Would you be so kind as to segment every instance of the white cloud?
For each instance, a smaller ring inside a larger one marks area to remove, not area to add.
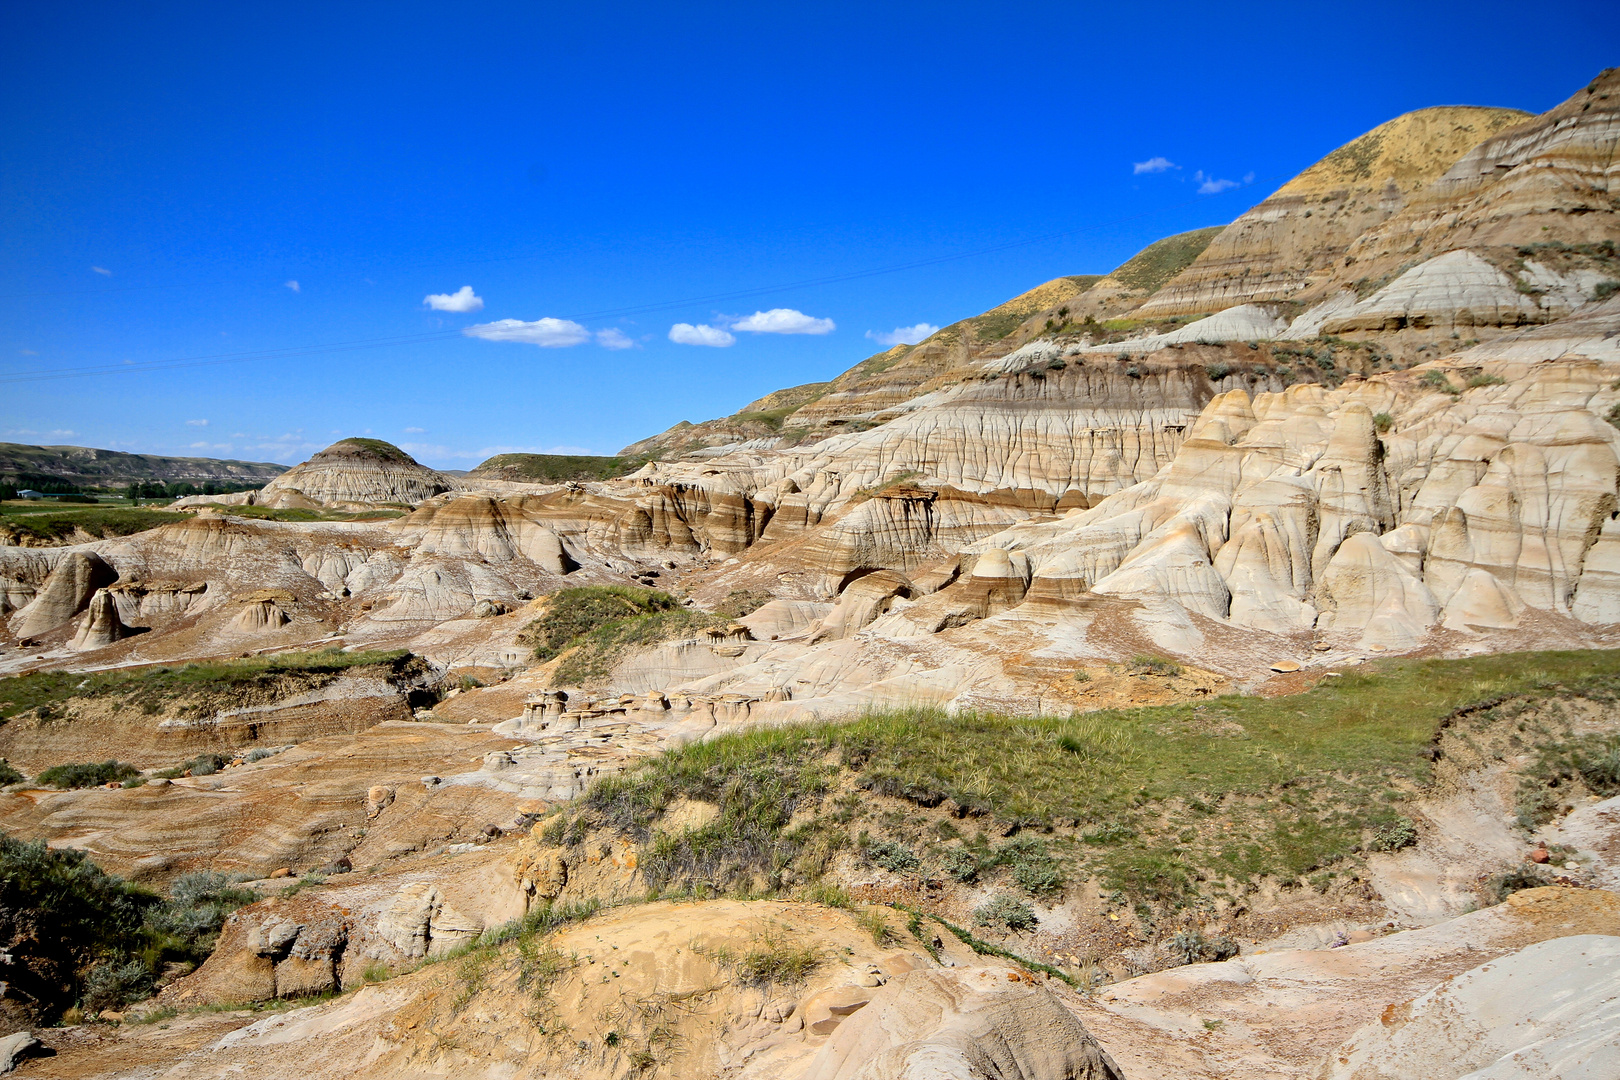
[[[890,332],[868,331],[864,335],[869,339],[884,345],[893,346],[903,344],[914,344],[939,331],[939,327],[925,322],[921,322],[911,327],[899,327]]]
[[[591,334],[584,326],[569,320],[546,317],[530,322],[514,319],[506,319],[470,326],[462,331],[464,335],[490,340],[528,343],[543,347],[567,347],[577,345],[589,340]]]
[[[776,308],[769,311],[760,311],[731,323],[731,329],[754,333],[795,334],[825,335],[837,329],[833,320],[814,318],[794,309]]]
[[[628,349],[634,347],[634,341],[617,328],[607,328],[596,332],[595,336],[597,342],[601,347],[614,350]]]
[[[92,266],[91,268],[93,272],[103,276],[112,276],[112,272],[108,269],[98,266]]]
[[[201,427],[206,427],[209,423],[209,419],[194,419],[185,421],[188,426]]]
[[[473,293],[473,288],[469,285],[464,285],[454,293],[446,294],[432,294],[424,297],[424,305],[433,310],[457,313],[467,313],[482,310],[484,306],[484,300]]]
[[[79,434],[75,431],[70,429],[56,429],[48,433],[54,437],[71,437]]]
[[[26,356],[35,356],[39,355],[36,351],[24,348],[19,350],[20,354]]]
[[[244,433],[232,433],[230,437],[234,439],[243,439],[249,437]]]
[[[1155,156],[1146,161],[1133,163],[1133,175],[1160,173],[1173,169],[1181,168],[1163,156]]]
[[[301,293],[301,288],[300,283],[295,279],[284,282],[284,286],[295,293]]]
[[[704,324],[693,325],[686,323],[677,323],[672,326],[668,334],[669,341],[682,344],[717,347],[726,347],[735,343],[735,337],[724,330]]]
[[[1199,170],[1194,173],[1194,180],[1199,181],[1198,194],[1206,195],[1218,193],[1241,186],[1237,181],[1225,179],[1218,179]]]
[[[403,429],[406,434],[420,434],[425,433],[426,429],[419,427],[408,427]]]

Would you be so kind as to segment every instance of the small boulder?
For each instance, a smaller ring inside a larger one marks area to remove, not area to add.
[[[1301,666],[1297,661],[1283,659],[1275,662],[1270,665],[1270,670],[1274,672],[1285,673],[1291,673],[1301,671]]]
[[[42,1046],[41,1042],[25,1029],[0,1039],[0,1073],[10,1073],[23,1058],[30,1056]]]
[[[292,870],[288,867],[283,867],[275,870],[268,876],[272,879],[286,878],[292,876]]]

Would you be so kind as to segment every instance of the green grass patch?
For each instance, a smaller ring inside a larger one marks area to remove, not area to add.
[[[581,802],[590,821],[649,839],[642,866],[654,889],[696,884],[717,891],[781,888],[785,870],[812,881],[849,837],[832,794],[844,783],[927,807],[954,804],[958,813],[1023,829],[1057,829],[1051,844],[1017,850],[1023,835],[1001,849],[951,842],[913,849],[925,874],[944,873],[963,881],[998,865],[1026,892],[1054,894],[1076,873],[1094,875],[1123,900],[1179,906],[1204,880],[1298,879],[1393,834],[1402,800],[1430,781],[1432,764],[1423,753],[1449,716],[1513,698],[1620,700],[1620,650],[1501,654],[1457,660],[1391,660],[1358,668],[1300,695],[1273,699],[1231,696],[1213,702],[1030,718],[922,709],[881,711],[850,721],[750,730],[679,748],[594,786]],[[664,808],[681,797],[713,803],[720,814],[706,826],[676,836],[651,830]],[[1586,753],[1595,775],[1608,767],[1602,747]],[[800,809],[813,812],[790,830],[789,822]],[[568,827],[582,837],[584,816]]]
[[[608,677],[617,662],[627,650],[657,644],[726,621],[718,616],[685,607],[666,592],[623,586],[589,586],[563,590],[553,595],[545,613],[524,628],[519,640],[533,647],[535,658],[546,661],[568,653],[556,674],[559,681],[567,685],[587,685]]]
[[[139,507],[94,506],[82,509],[42,508],[40,503],[0,505],[0,535],[9,534],[10,542],[56,544],[70,542],[79,530],[98,538],[130,536],[163,525],[187,519],[191,515]]]
[[[1160,240],[1148,246],[1110,274],[1129,289],[1146,293],[1153,293],[1192,263],[1225,227],[1217,226],[1178,234]]]
[[[202,708],[220,702],[249,705],[256,699],[273,699],[292,680],[309,680],[322,685],[347,669],[359,667],[381,667],[402,675],[412,663],[411,654],[403,650],[360,652],[329,650],[317,652],[287,652],[269,656],[87,673],[56,671],[40,672],[0,679],[0,722],[30,712],[43,721],[64,719],[68,702],[74,698],[121,697],[150,715],[157,713],[165,702],[195,694]]]

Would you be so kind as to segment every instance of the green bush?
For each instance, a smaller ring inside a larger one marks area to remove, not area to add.
[[[1021,932],[1033,929],[1038,921],[1034,911],[1024,902],[1012,896],[1003,894],[982,905],[974,911],[975,924],[988,927],[1003,928],[1017,932]]]
[[[1419,381],[1421,386],[1449,393],[1456,393],[1455,389],[1444,372],[1435,369],[1431,369],[1423,373]]]
[[[7,968],[8,998],[28,1003],[38,1021],[51,1022],[79,998],[85,976],[97,962],[125,963],[142,945],[142,911],[152,898],[139,894],[89,861],[82,852],[70,848],[52,849],[44,841],[24,842],[0,833],[0,936],[13,956]]]
[[[23,781],[26,777],[6,760],[0,758],[0,786],[16,783]]]
[[[865,846],[865,856],[874,864],[895,873],[904,873],[916,870],[920,864],[918,857],[909,849],[897,843],[879,839],[869,841]]]
[[[1499,376],[1492,374],[1481,373],[1471,376],[1467,381],[1467,386],[1471,389],[1505,384],[1506,380]]]
[[[1392,429],[1394,421],[1392,415],[1387,412],[1381,412],[1374,415],[1373,420],[1375,430],[1380,433],[1386,433]]]
[[[1232,370],[1231,365],[1223,361],[1217,361],[1206,366],[1205,371],[1208,378],[1213,382],[1218,382],[1228,376]]]
[[[1415,844],[1418,838],[1415,824],[1409,818],[1401,817],[1394,821],[1380,827],[1374,831],[1370,847],[1374,851],[1395,851]]]
[[[39,783],[62,789],[70,789],[94,787],[113,782],[121,782],[139,775],[140,770],[130,765],[111,759],[98,763],[76,763],[53,766],[41,771],[36,778]]]

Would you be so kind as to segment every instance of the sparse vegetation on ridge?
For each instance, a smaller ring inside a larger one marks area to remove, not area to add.
[[[326,651],[316,652],[289,652],[260,657],[82,673],[47,671],[0,679],[0,723],[30,711],[43,721],[65,719],[65,705],[71,698],[122,697],[149,714],[156,713],[164,703],[185,696],[195,696],[199,707],[248,704],[275,697],[286,680],[313,681],[320,686],[345,670],[362,667],[382,667],[399,676],[408,673],[413,656],[405,650],[358,652]]]
[[[915,857],[921,874],[1003,883],[1017,895],[1058,895],[1068,880],[1091,875],[1121,900],[1173,908],[1223,881],[1243,885],[1267,876],[1297,882],[1362,850],[1389,849],[1410,842],[1400,806],[1428,783],[1433,765],[1423,752],[1457,710],[1473,708],[1482,724],[1507,717],[1503,702],[1577,697],[1620,701],[1620,651],[1502,654],[1461,660],[1399,660],[1370,665],[1288,698],[1224,697],[1208,703],[1029,718],[919,710],[875,712],[856,720],[747,731],[683,747],[596,785],[556,828],[559,839],[584,836],[587,823],[622,830],[646,841],[641,868],[654,890],[686,888],[697,882],[717,892],[769,890],[818,879],[839,849],[863,848],[871,862],[905,872]],[[710,802],[721,811],[709,824],[675,835],[650,828],[677,798]],[[915,817],[869,812],[860,843],[849,835],[861,802],[838,794],[854,789],[903,800],[919,808]],[[983,834],[991,821],[995,832],[1018,831],[1012,841],[997,846]],[[1601,746],[1580,760],[1608,761]],[[965,819],[972,838],[950,824]]]
[[[587,586],[562,590],[552,595],[546,612],[526,625],[518,640],[532,647],[535,658],[546,662],[568,653],[557,671],[558,682],[576,687],[607,678],[616,662],[627,649],[659,643],[725,621],[716,615],[686,607],[666,592],[625,586]]]
[[[649,459],[641,457],[533,454],[513,453],[493,456],[473,469],[471,475],[499,479],[548,483],[560,483],[568,481],[600,481],[624,476],[639,469]]]

